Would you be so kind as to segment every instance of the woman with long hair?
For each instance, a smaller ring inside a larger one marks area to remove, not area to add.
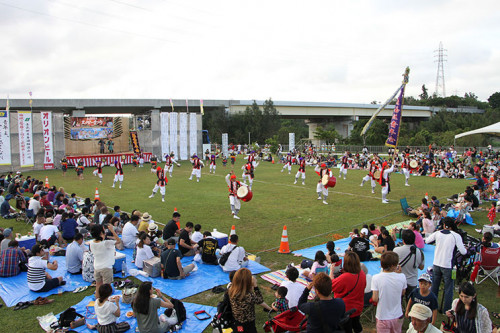
[[[326,257],[323,251],[317,251],[315,255],[315,259],[310,270],[311,271],[305,271],[302,273],[307,279],[312,280],[316,274],[320,273],[321,272],[326,272],[328,275],[329,269],[328,262]]]
[[[228,294],[235,323],[232,328],[234,332],[257,332],[255,324],[255,306],[264,302],[263,297],[257,285],[257,281],[255,278],[247,268],[241,268],[235,272],[230,288],[228,290]]]
[[[163,295],[159,289],[152,289],[152,282],[143,282],[139,287],[132,305],[132,308],[137,321],[139,332],[148,333],[165,333],[169,328],[169,324],[166,322],[160,322],[158,315],[158,308],[162,307],[165,308],[173,308],[173,304]],[[155,291],[157,298],[153,297]]]
[[[138,268],[142,269],[143,267],[143,262],[150,259],[154,257],[154,255],[150,246],[151,242],[150,238],[149,237],[146,233],[142,233],[139,239],[139,243],[137,245],[137,251],[135,263]]]
[[[333,272],[330,272],[330,277],[332,280],[332,290],[335,297],[343,299],[347,310],[356,309],[356,311],[351,315],[348,323],[344,327],[345,332],[362,332],[362,326],[360,322],[360,316],[364,306],[364,293],[366,285],[366,276],[363,270],[361,270],[361,264],[358,255],[354,252],[350,251],[346,251],[344,256],[343,273],[339,277],[335,278]]]
[[[488,311],[485,307],[478,303],[476,290],[471,282],[464,282],[459,287],[459,298],[454,300],[453,301],[451,310],[447,311],[446,314],[449,318],[454,319],[457,325],[457,333],[488,333],[492,332],[492,323],[489,317]]]

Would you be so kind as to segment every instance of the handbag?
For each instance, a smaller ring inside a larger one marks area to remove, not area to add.
[[[448,321],[442,321],[440,328],[441,331],[444,332],[451,332],[458,333],[458,331],[456,323],[454,319],[452,321],[449,317],[447,320]]]

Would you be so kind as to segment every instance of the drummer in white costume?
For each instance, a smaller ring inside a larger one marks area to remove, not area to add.
[[[381,170],[381,175],[380,180],[379,182],[382,187],[381,194],[382,192],[382,203],[390,203],[387,199],[387,195],[390,191],[390,183],[389,185],[390,179],[389,174],[393,172],[394,170],[394,165],[393,165],[389,167],[389,166],[388,162],[383,162]]]
[[[192,159],[191,160],[193,167],[193,168],[190,178],[189,176],[189,180],[192,180],[192,176],[196,176],[197,180],[197,182],[199,182],[201,177],[201,168],[204,167],[204,163],[196,156],[198,155],[193,155]]]
[[[318,200],[321,200],[323,194],[323,203],[327,205],[328,204],[327,200],[328,194],[328,187],[324,185],[323,186],[322,179],[326,174],[329,178],[333,177],[332,170],[328,169],[325,163],[322,163],[321,166],[317,166],[315,167],[315,171],[320,177],[320,179],[317,185]]]
[[[369,172],[362,180],[362,184],[361,182],[360,186],[363,186],[365,182],[370,180],[371,182],[372,193],[374,194],[375,192],[376,183],[379,179],[375,176],[375,172],[379,170],[379,168],[378,161],[374,158],[370,164],[369,168]]]
[[[165,170],[165,175],[168,171],[169,174],[169,177],[172,177],[172,173],[174,164],[180,167],[180,164],[176,162],[174,152],[171,152],[169,156],[168,153],[165,157],[165,162],[166,162],[164,170]]]
[[[116,168],[116,171],[113,183],[112,188],[115,188],[115,184],[119,181],[119,186],[120,190],[122,187],[123,179],[124,179],[123,166],[122,162],[123,160],[124,162],[126,157],[123,154],[122,158],[122,161],[121,161],[117,160],[116,159],[114,163]]]
[[[286,157],[285,165],[283,167],[281,171],[282,173],[284,169],[288,169],[288,174],[292,173],[291,172],[291,166],[293,157],[292,156],[289,152],[288,155]]]
[[[347,170],[349,166],[349,158],[348,151],[346,151],[344,155],[341,159],[341,164],[339,174],[339,179],[343,176],[344,180],[346,179],[347,171]]]
[[[403,159],[402,166],[401,164],[403,175],[404,173],[405,179],[405,186],[411,186],[409,185],[410,171],[410,162],[409,153],[406,153],[406,154]]]
[[[153,190],[151,196],[150,194],[149,198],[153,198],[156,194],[158,190],[159,189],[162,196],[162,202],[165,202],[165,186],[167,185],[168,181],[168,180],[165,176],[165,171],[159,165],[157,168],[156,174],[158,178],[158,179]]]
[[[214,174],[215,174],[216,166],[216,159],[215,155],[212,154],[210,158],[209,173],[212,173],[212,169]]]
[[[250,191],[252,188],[254,176],[254,167],[251,161],[248,161],[242,168],[243,172],[242,177],[244,183],[246,184],[245,181],[248,178],[249,186]]]
[[[301,178],[302,176],[302,185],[305,185],[305,181],[306,175],[305,170],[306,162],[304,158],[300,156],[299,169],[295,177],[294,185],[295,184],[296,184],[300,176]]]
[[[229,197],[230,205],[233,217],[233,218],[237,219],[241,219],[238,216],[239,211],[241,206],[241,204],[240,200],[237,195],[238,190],[241,186],[245,186],[244,184],[236,180],[236,176],[232,171],[231,173],[226,175],[225,179],[229,189]]]

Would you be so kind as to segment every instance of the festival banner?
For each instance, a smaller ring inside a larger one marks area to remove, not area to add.
[[[135,154],[139,154],[141,153],[138,136],[137,131],[130,131],[130,134],[133,151]]]
[[[395,106],[390,124],[388,138],[385,145],[389,147],[396,148],[398,141],[401,122],[402,110],[403,103],[404,97],[405,85],[401,86],[401,91]]]
[[[186,113],[179,113],[179,147],[180,149],[179,156],[181,160],[187,160],[188,158],[188,114]]]
[[[52,120],[52,112],[41,112],[42,131],[43,135],[44,143],[44,169],[54,169],[53,150],[53,143]]]
[[[20,165],[22,167],[34,167],[33,149],[32,116],[32,111],[18,111],[18,123],[19,143]]]
[[[177,158],[178,154],[178,145],[177,141],[178,137],[178,124],[177,122],[178,118],[178,114],[175,112],[173,112],[169,114],[169,143],[170,151],[174,153]]]
[[[169,137],[168,132],[169,134],[168,122],[169,114],[166,112],[161,112],[160,116],[161,124],[161,161],[165,161],[165,156],[170,153],[169,148]]]
[[[9,110],[0,111],[0,165],[11,165],[11,148],[10,135],[10,131]]]
[[[292,152],[295,148],[295,133],[289,133],[289,151]]]
[[[228,133],[223,133],[222,136],[222,151],[225,157],[227,158],[228,156]]]
[[[197,154],[198,142],[198,135],[197,118],[195,113],[190,113],[189,116],[189,131],[190,147],[190,151],[189,152],[191,157],[193,154]]]

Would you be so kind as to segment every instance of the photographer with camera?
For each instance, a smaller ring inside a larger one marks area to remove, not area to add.
[[[400,258],[399,263],[401,267],[402,272],[405,276],[407,280],[407,285],[406,292],[405,296],[407,301],[412,291],[417,287],[418,283],[417,278],[418,274],[418,270],[424,268],[424,255],[421,249],[418,249],[415,245],[415,233],[411,230],[407,229],[402,231],[403,246],[396,247],[393,251],[398,254],[399,258]]]

